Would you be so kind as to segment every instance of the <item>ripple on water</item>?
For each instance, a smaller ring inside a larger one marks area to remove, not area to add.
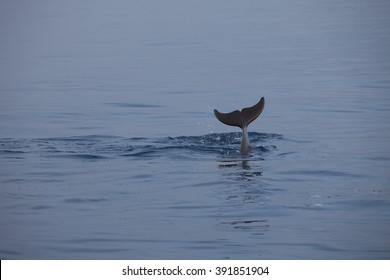
[[[241,133],[214,133],[198,136],[185,136],[158,138],[128,138],[113,136],[101,136],[97,135],[65,137],[40,138],[34,139],[0,139],[0,154],[19,158],[27,156],[26,154],[31,154],[49,158],[60,158],[87,161],[93,161],[108,160],[117,157],[128,157],[140,159],[145,158],[181,155],[185,155],[192,159],[209,155],[232,155],[237,154],[241,140]],[[275,145],[263,145],[271,140],[280,139],[282,135],[265,133],[254,133],[249,133],[254,153],[258,154],[267,153],[278,149]]]

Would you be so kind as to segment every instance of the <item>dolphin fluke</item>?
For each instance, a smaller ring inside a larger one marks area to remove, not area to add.
[[[240,111],[238,110],[228,113],[220,113],[218,110],[214,109],[214,113],[217,119],[223,123],[227,125],[240,127],[243,131],[242,141],[241,143],[240,150],[241,154],[247,154],[250,149],[249,139],[247,129],[248,125],[252,122],[261,114],[263,110],[265,105],[265,100],[263,96],[259,102],[255,105],[251,107],[245,108]]]
[[[230,113],[221,113],[217,110],[215,108],[214,113],[218,120],[227,125],[233,126],[237,126],[243,129],[245,127],[246,127],[252,122],[260,115],[263,110],[265,105],[265,101],[264,97],[262,97],[259,102],[255,105],[254,106],[242,109],[241,111],[237,110]]]

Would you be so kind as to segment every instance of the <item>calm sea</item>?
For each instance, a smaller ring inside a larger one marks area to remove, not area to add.
[[[390,259],[390,4],[388,0],[204,1],[152,1],[102,0],[38,1],[0,1],[0,259]],[[213,116],[213,108],[226,112],[254,105],[263,95],[267,101],[262,115],[248,127],[252,148],[248,156],[239,155],[241,131],[237,128],[223,125]]]

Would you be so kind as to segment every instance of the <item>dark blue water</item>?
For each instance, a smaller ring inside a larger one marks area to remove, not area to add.
[[[1,1],[0,9],[0,259],[390,259],[390,32],[390,4],[386,0],[370,1],[211,1],[49,1]],[[263,114],[248,127],[252,150],[246,157],[239,154],[240,130],[220,124],[213,115],[213,108],[226,112],[255,104],[263,95],[267,101]]]

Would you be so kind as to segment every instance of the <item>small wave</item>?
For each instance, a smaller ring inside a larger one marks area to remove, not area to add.
[[[52,157],[61,158],[67,158],[91,161],[97,160],[108,159],[108,157],[99,155],[89,154],[65,154],[61,155],[57,155]]]
[[[88,203],[96,203],[103,202],[107,201],[107,199],[101,198],[92,199],[92,198],[87,199],[71,198],[69,199],[67,199],[63,202],[73,204],[73,203],[77,204]]]
[[[359,178],[364,177],[363,175],[359,174],[355,174],[346,172],[330,170],[294,170],[292,171],[283,171],[279,172],[280,174],[289,175],[297,175],[301,176],[302,175],[309,176],[313,176],[332,177],[348,177]]]
[[[25,153],[24,151],[16,150],[0,150],[0,153],[9,154],[21,154]]]
[[[52,206],[44,205],[37,205],[30,208],[32,210],[47,210],[53,208]]]
[[[366,209],[370,208],[377,209],[382,212],[385,213],[390,209],[390,204],[388,201],[379,199],[362,199],[358,200],[344,200],[332,202],[328,203],[332,209],[340,210],[341,209]]]
[[[163,107],[161,105],[151,104],[133,103],[117,103],[113,102],[115,103],[106,103],[107,105],[116,107],[129,108],[159,108]]]

